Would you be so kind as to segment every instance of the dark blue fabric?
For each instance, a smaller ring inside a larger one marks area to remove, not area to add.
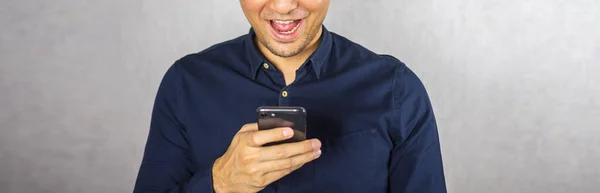
[[[213,46],[198,53],[188,55],[176,61],[167,71],[158,90],[151,119],[151,125],[143,159],[133,192],[212,193],[211,167],[215,159],[225,152],[232,138],[242,125],[256,121],[256,108],[262,105],[301,106],[307,110],[308,137],[320,139],[323,143],[322,156],[267,187],[261,192],[270,193],[322,192],[331,193],[384,193],[388,192],[399,193],[446,193],[446,188],[436,122],[427,92],[419,78],[402,62],[391,56],[377,54],[341,36],[329,31],[324,27],[318,49],[297,72],[297,78],[291,85],[285,86],[283,75],[260,54],[253,42],[254,33],[251,29],[248,34]],[[289,92],[287,97],[281,96],[283,91]]]

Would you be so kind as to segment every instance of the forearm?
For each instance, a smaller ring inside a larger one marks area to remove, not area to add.
[[[397,147],[392,155],[390,171],[390,177],[389,182],[390,186],[389,191],[391,193],[410,193],[414,192],[427,193],[446,193],[446,188],[443,165],[439,145],[438,143],[427,140],[421,141],[422,142],[431,142],[424,146],[419,146],[415,144],[403,144],[407,146],[401,146]]]
[[[141,168],[134,189],[133,193],[166,193],[164,192],[173,193],[213,193],[212,168],[200,168],[192,174],[190,175],[191,171],[185,171],[171,167],[166,167],[162,164],[158,164],[144,163]],[[164,168],[172,168],[175,170],[169,170]]]

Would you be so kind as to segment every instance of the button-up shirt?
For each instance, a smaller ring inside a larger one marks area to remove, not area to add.
[[[300,106],[305,108],[307,113],[307,138],[316,138],[322,141],[322,156],[266,187],[261,192],[274,193],[324,192],[329,193],[445,193],[446,188],[437,127],[431,103],[425,88],[417,75],[398,59],[389,55],[377,54],[354,42],[324,28],[317,49],[296,72],[296,79],[287,86],[283,74],[258,51],[254,41],[255,33],[251,28],[248,34],[214,45],[202,51],[184,56],[173,63],[163,77],[156,95],[147,142],[135,186],[134,192],[213,193],[211,169],[215,160],[225,153],[234,136],[245,123],[257,122],[256,109],[260,106]]]

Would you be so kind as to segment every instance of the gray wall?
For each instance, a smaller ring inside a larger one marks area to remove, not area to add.
[[[409,64],[420,76],[430,92],[438,118],[449,191],[457,193],[554,192],[597,192],[600,175],[600,2],[596,0],[413,0],[333,0],[326,24],[329,28],[378,52],[392,54]],[[61,0],[1,0],[0,8],[0,193],[78,193],[131,192],[146,137],[153,98],[162,75],[175,59],[247,32],[249,27],[236,1],[181,0],[175,1],[147,0],[115,0],[93,1]]]

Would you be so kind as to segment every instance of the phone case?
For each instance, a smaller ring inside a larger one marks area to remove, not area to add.
[[[264,146],[275,145],[285,143],[296,142],[306,140],[306,111],[303,107],[291,106],[262,106],[257,109],[258,124],[259,130],[266,130],[281,127],[289,127],[293,129],[294,133],[293,137],[287,140],[276,142],[269,143]]]

